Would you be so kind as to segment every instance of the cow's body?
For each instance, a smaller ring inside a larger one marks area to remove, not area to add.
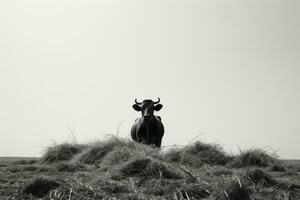
[[[141,143],[149,145],[153,145],[160,148],[161,144],[162,138],[164,134],[164,127],[160,119],[160,117],[155,116],[151,116],[149,117],[142,117],[136,120],[131,129],[131,136],[133,140],[138,142]]]
[[[141,103],[135,102],[137,103],[133,105],[133,108],[137,111],[141,111],[142,113],[142,117],[138,118],[133,125],[131,129],[131,136],[134,141],[145,144],[154,146],[159,147],[161,146],[162,138],[164,134],[164,127],[159,116],[154,116],[154,111],[158,111],[162,108],[162,104],[157,104],[160,102],[154,102],[151,100],[145,100]]]

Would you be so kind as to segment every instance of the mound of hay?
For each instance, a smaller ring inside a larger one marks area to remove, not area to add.
[[[175,162],[186,165],[194,167],[200,167],[204,165],[204,164],[215,165],[224,165],[231,159],[223,150],[219,145],[211,144],[206,144],[199,142],[195,142],[195,143],[189,146],[187,146],[181,149],[176,149],[168,151],[164,156],[164,159],[169,162]]]
[[[48,164],[61,161],[67,161],[71,159],[72,159],[73,156],[81,152],[85,147],[84,145],[74,144],[66,143],[62,143],[64,144],[56,145],[58,146],[49,147],[44,155],[41,159],[41,162],[44,163],[48,163]]]
[[[120,174],[124,176],[131,176],[148,177],[152,177],[150,178],[157,177],[157,178],[161,177],[169,179],[178,179],[182,178],[182,176],[180,172],[175,168],[169,164],[163,162],[149,157],[147,158],[139,158],[131,160],[125,163],[124,164],[119,170]]]
[[[270,171],[281,172],[286,172],[287,171],[287,167],[283,164],[279,163],[277,163],[273,164],[272,167],[271,165],[269,169]]]
[[[40,177],[38,178],[37,178],[28,183],[23,189],[23,194],[27,195],[31,195],[36,197],[41,198],[47,195],[49,191],[56,188],[60,186],[60,183],[56,181],[49,179],[41,177]]]
[[[101,162],[103,157],[108,153],[113,150],[114,147],[117,146],[121,146],[124,144],[115,139],[110,139],[102,142],[97,142],[91,145],[82,153],[80,158],[79,159],[80,162],[87,164],[97,164]]]
[[[116,148],[109,152],[104,156],[102,160],[101,165],[104,166],[111,167],[109,166],[117,165],[121,163],[123,163],[131,159],[132,157],[137,156],[141,156],[140,153],[132,149],[130,149],[127,147],[118,147],[120,148]]]
[[[118,164],[129,160],[134,157],[149,156],[154,157],[159,157],[159,153],[158,149],[152,148],[146,145],[140,144],[130,141],[114,138],[110,138],[110,139],[100,142],[95,143],[89,146],[83,153],[79,155],[80,157],[78,161],[87,164],[95,164],[105,166],[109,166]]]
[[[267,187],[272,186],[277,184],[277,181],[276,181],[266,172],[265,171],[258,168],[254,168],[256,169],[251,169],[247,172],[246,176],[247,180],[256,184],[258,184],[262,186],[266,186]]]
[[[243,152],[239,155],[234,158],[229,164],[230,167],[241,167],[252,166],[263,167],[267,167],[279,162],[278,160],[266,152],[260,149],[253,149],[255,150],[250,150]]]
[[[180,172],[174,167],[169,164],[165,163],[161,161],[152,159],[148,164],[145,170],[142,175],[148,176],[151,177],[161,177],[169,179],[178,179],[182,178],[182,176]]]

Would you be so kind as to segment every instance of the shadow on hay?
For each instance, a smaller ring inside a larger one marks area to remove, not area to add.
[[[222,189],[216,199],[219,200],[250,200],[250,190],[246,187],[244,183],[239,180],[232,180],[232,181],[228,183],[226,187]]]
[[[60,184],[59,182],[46,178],[40,177],[30,181],[23,189],[23,194],[27,195],[31,195],[36,197],[41,198],[47,195],[49,191],[56,188],[60,186]]]

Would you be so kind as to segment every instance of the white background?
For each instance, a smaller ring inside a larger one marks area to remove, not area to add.
[[[140,114],[131,109],[135,98],[141,100],[145,98],[155,99],[159,96],[164,107],[158,114],[162,117],[166,130],[163,145],[186,144],[201,133],[198,139],[207,142],[219,142],[228,152],[237,152],[238,148],[245,149],[253,147],[260,147],[270,151],[275,150],[283,158],[299,159],[300,126],[299,122],[300,104],[300,30],[299,1],[278,0],[216,1],[211,0],[201,1],[181,0],[137,1],[37,0],[18,1],[14,0],[0,1],[0,156],[40,156],[45,147],[55,142],[62,142],[71,138],[68,126],[74,131],[79,142],[87,142],[102,138],[107,134],[115,134],[119,123],[123,122],[119,129],[119,135],[125,137],[129,135],[130,126]]]

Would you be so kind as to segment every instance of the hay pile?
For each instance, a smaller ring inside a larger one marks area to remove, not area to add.
[[[90,145],[80,154],[75,157],[74,160],[77,160],[82,163],[86,164],[90,164],[101,165],[102,167],[106,166],[110,166],[122,163],[127,161],[134,157],[143,157],[148,156],[155,157],[159,157],[159,150],[142,144],[138,144],[134,142],[125,140],[118,139],[113,137],[101,142],[96,142]]]
[[[161,177],[169,179],[179,179],[183,177],[180,171],[173,166],[167,163],[148,157],[150,158],[146,158],[134,159],[127,162],[122,165],[119,171],[122,175],[130,177],[131,176],[146,177],[159,178]]]
[[[270,166],[269,170],[271,171],[280,172],[286,172],[288,170],[287,166],[283,165],[285,164],[279,163],[274,163],[274,164]]]
[[[59,145],[50,147],[46,150],[46,152],[42,158],[41,159],[41,163],[48,164],[49,164],[61,161],[67,161],[73,158],[73,156],[81,152],[86,146],[84,145],[74,144],[68,143],[64,143]]]
[[[277,184],[277,181],[276,181],[272,178],[270,174],[263,170],[258,168],[253,168],[255,169],[251,169],[247,172],[246,177],[249,181],[255,184],[268,187],[273,186]]]
[[[169,162],[174,163],[178,163],[183,165],[187,165],[193,167],[200,167],[204,165],[204,164],[215,165],[224,165],[231,160],[231,157],[225,153],[223,149],[218,145],[214,144],[207,144],[199,142],[195,142],[195,143],[189,146],[187,146],[181,149],[173,149],[169,151],[164,155],[164,159]]]
[[[218,145],[197,142],[182,148],[172,149],[166,152],[147,146],[123,139],[113,137],[106,140],[85,145],[71,144],[63,144],[48,148],[41,161],[32,165],[14,166],[12,176],[16,177],[27,169],[25,177],[30,177],[30,172],[36,177],[36,171],[44,175],[39,178],[22,181],[22,193],[17,195],[33,200],[39,198],[45,200],[50,197],[54,200],[63,199],[71,199],[75,200],[84,199],[173,199],[179,200],[188,199],[226,199],[237,200],[260,199],[277,199],[282,200],[287,198],[280,195],[290,195],[289,200],[297,199],[300,195],[296,188],[292,191],[290,186],[282,184],[270,174],[272,170],[282,170],[276,168],[282,164],[274,157],[261,150],[254,150],[243,152],[235,156],[230,156]],[[34,190],[39,187],[41,188],[40,193]],[[272,190],[272,193],[265,195],[268,190]],[[281,184],[285,187],[277,188]],[[39,170],[48,168],[43,172]]]
[[[250,150],[242,152],[232,160],[233,161],[229,163],[229,166],[234,167],[245,167],[249,166],[264,167],[268,167],[276,163],[280,163],[274,156],[261,149],[252,149],[254,150]]]

